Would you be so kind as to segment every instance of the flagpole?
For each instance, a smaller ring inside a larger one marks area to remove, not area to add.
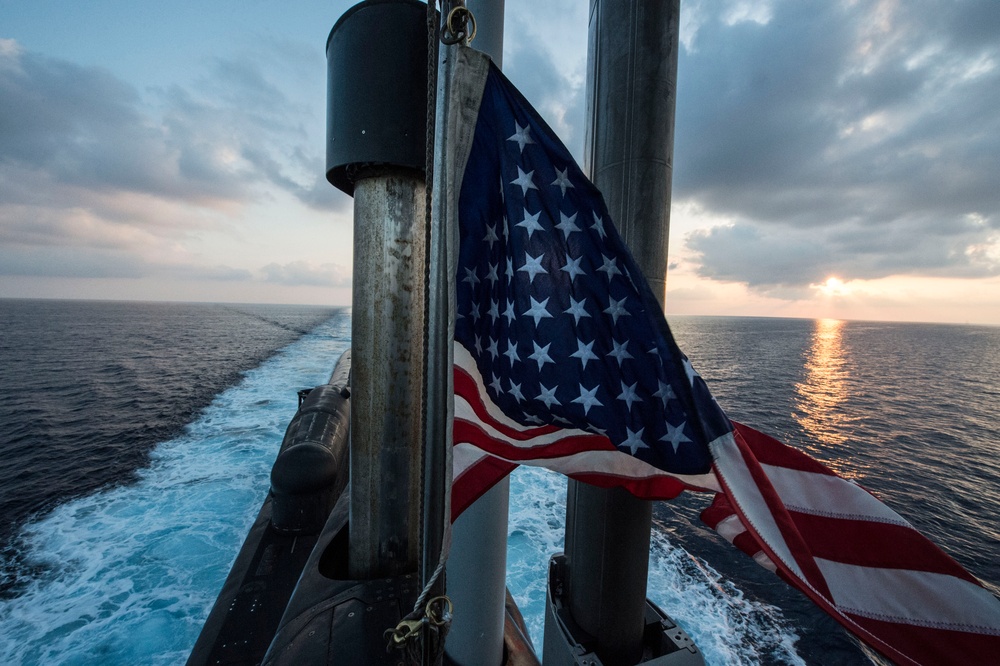
[[[509,495],[509,479],[504,479],[482,496],[455,521],[447,570],[449,595],[456,609],[445,647],[448,660],[457,666],[498,666],[503,662],[506,576],[506,548]],[[467,0],[464,4],[446,0],[442,5],[442,16],[447,16],[452,6],[465,4],[475,18],[476,36],[470,47],[488,54],[497,67],[502,67],[504,0]],[[448,138],[439,130],[445,126],[448,111],[447,80],[456,59],[449,57],[460,46],[442,46],[438,63],[437,127],[435,173],[442,174],[453,151],[448,150]],[[442,243],[436,243],[435,238],[446,239],[453,237],[440,217],[445,211],[443,198],[449,194],[441,191],[444,182],[436,178],[434,182],[436,203],[432,231],[431,268],[438,261],[445,266]],[[447,369],[450,374],[452,366],[453,320],[448,318],[447,350],[438,350],[437,357],[449,359]],[[431,328],[430,344],[438,344],[446,337]],[[443,285],[447,275],[433,277]],[[428,410],[434,404],[428,391]],[[446,293],[439,293],[438,298],[444,304]],[[436,309],[433,305],[428,309],[432,319]],[[457,225],[457,220],[449,220],[452,229]],[[445,319],[443,313],[436,317],[443,323]]]
[[[666,280],[679,14],[679,1],[639,0],[625,3],[606,0],[591,0],[588,66],[588,126],[585,155],[591,178],[604,194],[609,211],[662,307]],[[569,605],[574,621],[598,640],[597,653],[606,664],[636,664],[641,660],[652,505],[620,489],[607,490],[570,480],[567,493],[566,555]]]

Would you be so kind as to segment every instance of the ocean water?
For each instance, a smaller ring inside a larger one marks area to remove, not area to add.
[[[0,502],[25,518],[11,528],[0,558],[7,585],[0,603],[0,664],[183,664],[268,488],[268,474],[288,421],[298,405],[296,390],[326,382],[337,356],[349,346],[350,318],[344,310],[287,307],[0,301],[0,449],[2,460]],[[31,394],[45,393],[32,408]]]
[[[278,349],[299,338],[332,316],[332,309],[247,305],[214,306],[194,304],[0,300],[0,444],[0,546],[9,540],[11,530],[22,523],[27,515],[49,508],[70,497],[86,494],[110,483],[127,483],[144,464],[153,447],[177,434],[223,391],[238,382],[244,372],[260,365]]]
[[[269,469],[296,404],[296,390],[325,382],[339,354],[350,345],[349,310],[288,307],[20,301],[0,301],[0,637],[0,664],[183,664],[267,490]],[[1000,582],[1000,430],[995,419],[1000,413],[1000,329],[984,327],[772,319],[678,317],[670,320],[678,341],[730,415],[801,448],[874,491],[996,591]],[[648,594],[692,634],[710,664],[870,664],[863,648],[809,602],[700,525],[697,515],[709,498],[688,495],[655,507]],[[541,643],[547,557],[562,547],[566,481],[544,470],[518,469],[512,477],[507,583],[524,612],[536,647]]]

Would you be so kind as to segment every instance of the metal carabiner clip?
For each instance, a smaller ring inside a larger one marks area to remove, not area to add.
[[[444,626],[451,621],[453,612],[453,604],[449,597],[445,596],[437,596],[428,601],[425,607],[425,615],[431,625],[438,627]],[[437,608],[440,604],[440,610]]]

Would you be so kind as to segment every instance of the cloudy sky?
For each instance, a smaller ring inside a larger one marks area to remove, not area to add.
[[[1000,3],[995,0],[758,0],[683,0],[667,307],[670,313],[826,317],[1000,324]],[[152,3],[119,0],[0,0],[0,297],[102,298],[343,304],[350,303],[352,202],[325,182],[325,40],[334,22],[353,2],[175,1]],[[582,155],[588,0],[506,0],[505,70],[576,154]]]

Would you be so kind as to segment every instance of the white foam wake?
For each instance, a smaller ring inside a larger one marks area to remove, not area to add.
[[[183,664],[269,487],[269,471],[285,429],[296,408],[296,390],[326,382],[338,356],[349,345],[350,319],[346,314],[335,317],[244,375],[242,382],[219,395],[179,437],[157,446],[135,484],[111,488],[64,504],[24,529],[27,563],[38,570],[18,597],[0,602],[0,664]]]
[[[806,664],[795,652],[797,636],[778,608],[745,598],[741,590],[705,563],[674,544],[654,527],[649,563],[648,596],[689,633],[710,665],[777,663]],[[549,555],[563,550],[565,517],[566,479],[560,475],[537,468],[519,467],[511,476],[507,577],[508,586],[523,615],[535,648],[540,651],[543,644],[547,570]]]

